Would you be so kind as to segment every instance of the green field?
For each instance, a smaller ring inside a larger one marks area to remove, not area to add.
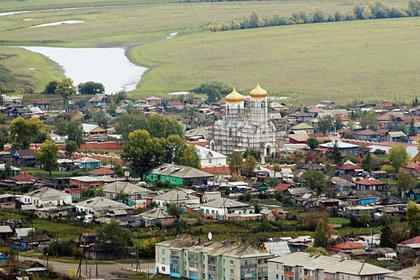
[[[167,92],[190,89],[205,81],[215,79],[227,82],[246,92],[259,80],[272,94],[290,96],[293,102],[314,102],[327,98],[342,102],[352,101],[356,99],[387,99],[410,100],[415,94],[420,82],[417,76],[420,55],[418,29],[420,18],[391,19],[287,26],[213,33],[200,31],[200,26],[213,21],[225,21],[246,16],[255,10],[261,15],[271,15],[276,11],[283,17],[302,10],[309,12],[317,8],[327,12],[353,10],[354,1],[340,0],[319,0],[257,1],[187,4],[169,0],[89,0],[85,1],[33,0],[17,1],[5,0],[0,7],[1,12],[20,10],[75,7],[89,7],[83,9],[52,11],[40,11],[9,16],[0,17],[0,45],[7,46],[30,45],[43,45],[77,47],[104,47],[119,46],[128,49],[129,58],[137,64],[151,67],[136,90],[130,94],[135,98],[153,94],[164,96]],[[25,85],[17,88],[22,89],[28,83],[38,91],[51,79],[62,76],[57,65],[48,60],[24,50],[0,47],[0,54],[12,51],[18,53],[18,58],[0,61],[3,66],[24,77]],[[63,20],[84,20],[83,24],[68,25],[29,29],[30,26]],[[407,0],[381,1],[390,6],[401,8],[407,6]],[[164,39],[171,32],[180,32],[180,36],[171,40]],[[27,70],[34,67],[40,71]]]

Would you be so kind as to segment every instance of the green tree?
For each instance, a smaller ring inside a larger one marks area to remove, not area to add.
[[[34,118],[26,119],[19,117],[11,121],[10,129],[10,133],[12,145],[16,148],[21,149],[27,149],[30,143],[32,143],[38,139],[44,127],[43,123],[38,119]]]
[[[206,94],[209,102],[213,103],[218,101],[224,96],[225,96],[232,91],[231,87],[221,82],[217,81],[209,81],[202,84],[198,87],[192,90],[194,92],[200,94]]]
[[[0,127],[0,150],[3,150],[4,145],[8,143],[9,143],[10,139],[10,135],[8,129],[4,127]]]
[[[192,167],[199,169],[201,168],[201,162],[196,149],[193,145],[186,145],[186,146],[180,159],[179,160],[179,164]]]
[[[67,131],[68,141],[72,141],[76,142],[78,146],[79,146],[84,143],[83,132],[82,122],[75,120],[70,120],[67,125]]]
[[[232,175],[239,175],[242,163],[242,157],[240,153],[236,151],[234,151],[231,156],[229,163],[229,168]]]
[[[78,92],[81,94],[91,94],[89,95],[98,94],[103,94],[105,91],[104,85],[102,83],[98,83],[91,81],[84,83],[80,83],[78,86]]]
[[[247,158],[249,155],[253,156],[256,161],[261,161],[261,152],[253,148],[247,148],[244,153],[243,156],[243,158]]]
[[[241,171],[242,175],[249,177],[251,177],[253,173],[253,171],[257,165],[257,161],[256,160],[252,155],[248,155],[243,162],[241,166]]]
[[[38,162],[42,165],[43,169],[49,172],[49,176],[53,172],[51,171],[56,169],[58,165],[57,161],[58,157],[58,147],[52,140],[48,139],[41,146],[39,150],[36,155],[36,158]]]
[[[327,248],[329,242],[328,231],[327,229],[328,225],[323,219],[318,220],[318,221],[316,229],[314,233],[314,246],[316,247]]]
[[[399,145],[391,148],[388,152],[388,158],[394,168],[394,169],[397,173],[402,164],[406,164],[409,160],[409,156],[404,146],[400,145]]]
[[[374,113],[370,112],[363,112],[361,115],[361,126],[366,129],[367,128],[369,128],[373,130],[377,130],[378,125],[377,123],[376,116]]]
[[[115,165],[114,163],[113,170],[115,174],[115,176],[119,177],[123,177],[124,175],[124,171],[121,165],[122,164],[117,163]]]
[[[331,153],[331,158],[335,164],[340,164],[342,161],[342,156],[340,151],[338,147],[338,143],[336,143],[338,142],[334,143],[333,149]]]
[[[99,188],[95,190],[95,196],[100,197],[105,197],[105,192],[103,188]]]
[[[72,140],[66,140],[65,145],[65,151],[67,156],[70,157],[76,152],[78,147],[76,142]]]
[[[178,135],[171,135],[166,138],[162,139],[161,140],[161,146],[163,147],[164,153],[163,157],[163,161],[167,163],[172,163],[179,162],[184,153],[184,151],[186,147],[186,143],[184,139],[183,139]]]
[[[410,230],[410,237],[420,236],[420,208],[415,202],[411,201],[410,201],[407,206],[407,210],[406,215]]]
[[[377,162],[375,158],[371,156],[370,152],[368,151],[365,157],[363,158],[362,163],[362,168],[367,171],[373,171],[375,169],[376,165]]]
[[[152,138],[153,137],[166,138],[171,135],[178,135],[183,138],[184,132],[184,126],[179,122],[175,118],[162,115],[155,114],[151,114],[146,116],[142,113],[131,113],[133,114],[124,113],[116,119],[115,124],[117,133],[122,134],[124,139],[128,139],[129,133],[136,130],[147,130]]]
[[[108,126],[108,118],[104,111],[100,110],[99,110],[92,112],[93,121],[98,125],[103,128],[107,128]]]
[[[58,87],[58,82],[56,81],[50,81],[46,86],[43,93],[46,94],[54,94],[56,93],[57,85]]]
[[[306,143],[309,147],[312,151],[313,150],[319,146],[319,143],[317,139],[313,137],[309,137],[306,142]]]
[[[131,235],[130,231],[127,230],[118,225],[116,221],[112,219],[111,223],[102,225],[97,232],[98,246],[103,252],[108,253],[114,254],[116,256],[120,256],[127,251],[128,247],[132,245]]]
[[[314,191],[319,195],[320,194],[325,190],[326,186],[326,182],[325,177],[323,173],[317,170],[313,169],[309,169],[302,174],[302,181],[304,186],[309,188]]]
[[[402,169],[400,169],[400,170],[397,177],[397,186],[400,193],[403,198],[405,192],[407,191],[411,188],[415,186],[416,181],[414,177],[409,173],[406,171]]]
[[[64,79],[58,82],[55,93],[62,96],[63,100],[64,100],[64,104],[66,111],[68,110],[68,106],[69,100],[72,95],[76,94],[76,90],[74,86],[73,87],[73,82],[72,80],[68,78],[64,78]]]
[[[322,132],[324,135],[333,130],[334,119],[329,115],[328,115],[318,119],[317,127],[318,131]]]
[[[143,178],[144,175],[153,168],[161,164],[164,152],[158,140],[151,138],[149,133],[145,130],[135,130],[129,134],[128,142],[125,146],[122,156],[125,160],[129,161],[133,172],[139,175]]]
[[[409,0],[408,7],[408,14],[411,16],[420,16],[420,0]]]

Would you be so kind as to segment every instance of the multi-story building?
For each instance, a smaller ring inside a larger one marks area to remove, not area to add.
[[[215,151],[229,156],[234,151],[242,151],[248,148],[252,148],[260,151],[263,156],[268,157],[272,155],[275,151],[276,128],[274,124],[269,120],[267,91],[258,86],[250,92],[250,99],[245,102],[244,96],[237,92],[235,89],[225,97],[226,105],[225,114],[224,118],[216,121],[213,127],[213,139],[210,143],[210,148]]]
[[[360,261],[352,260],[347,260],[339,258],[299,252],[294,253],[271,259],[268,262],[268,268],[269,280],[383,280],[386,275],[393,271],[386,269]]]
[[[268,272],[267,261],[272,255],[249,246],[245,245],[234,244],[226,242],[222,243],[218,242],[204,242],[200,240],[195,240],[188,237],[181,237],[176,239],[162,242],[156,244],[156,269],[157,273],[165,274],[177,278],[183,278],[195,280],[268,280]]]

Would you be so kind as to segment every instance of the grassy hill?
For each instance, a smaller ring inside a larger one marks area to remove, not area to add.
[[[420,22],[420,18],[376,20],[287,26],[213,33],[198,33],[180,37],[176,39],[152,43],[132,49],[130,54],[134,61],[153,68],[145,75],[144,80],[133,94],[139,96],[177,90],[190,89],[206,80],[223,80],[242,90],[250,90],[258,81],[273,94],[290,96],[302,102],[315,102],[326,97],[340,102],[350,102],[359,98],[374,100],[388,99],[409,100],[418,93],[420,82],[418,75],[420,55],[420,37],[416,36]]]
[[[354,1],[344,0],[286,0],[209,3],[180,3],[170,0],[27,0],[21,1],[4,0],[0,8],[2,12],[20,10],[86,7],[82,9],[51,11],[40,11],[0,17],[0,45],[7,46],[30,45],[44,45],[78,47],[102,47],[119,46],[127,48],[133,62],[152,67],[132,96],[139,97],[152,94],[163,95],[170,91],[191,89],[206,80],[215,79],[231,83],[244,90],[251,88],[258,79],[272,93],[292,96],[298,102],[310,102],[325,98],[346,101],[360,97],[393,99],[395,95],[408,99],[414,95],[420,81],[415,77],[419,40],[416,31],[419,19],[414,18],[301,25],[213,33],[200,31],[200,26],[213,21],[225,21],[246,16],[256,10],[261,16],[272,15],[275,11],[284,17],[299,11],[309,12],[317,8],[327,12],[353,10]],[[0,65],[20,75],[36,89],[42,88],[48,80],[61,75],[56,64],[35,54],[22,50],[14,49],[18,56],[12,59],[0,60]],[[63,20],[84,20],[84,24],[66,25],[31,29],[30,26]],[[407,0],[383,0],[385,4],[399,8],[407,6]],[[170,40],[164,38],[171,32],[181,32],[177,38]],[[17,79],[17,88],[24,88],[27,84],[19,84]],[[0,53],[4,53],[6,48],[0,47]],[[39,71],[27,71],[34,67]]]

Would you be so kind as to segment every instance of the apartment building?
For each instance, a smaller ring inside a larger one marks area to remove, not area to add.
[[[157,273],[165,274],[177,278],[183,278],[195,280],[268,280],[268,269],[267,262],[273,255],[267,253],[246,245],[233,244],[228,242],[206,242],[199,240],[195,240],[188,237],[181,237],[176,239],[163,242],[156,244],[156,269]]]
[[[339,258],[312,254],[301,252],[294,253],[271,259],[268,262],[268,268],[269,280],[384,280],[385,276],[393,271],[369,264],[365,262],[353,260],[347,260]]]

